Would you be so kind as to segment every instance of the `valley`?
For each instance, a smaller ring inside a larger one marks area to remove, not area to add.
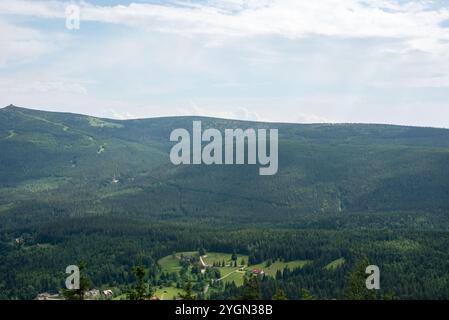
[[[280,277],[285,270],[292,271],[296,269],[300,269],[306,265],[312,263],[312,261],[294,261],[284,262],[279,260],[275,261],[268,260],[258,264],[247,266],[248,255],[233,254],[218,252],[203,252],[204,256],[200,256],[198,252],[178,252],[162,258],[157,262],[160,269],[157,279],[158,285],[155,287],[154,296],[161,300],[174,300],[179,299],[179,293],[184,292],[183,283],[189,281],[195,289],[196,293],[204,293],[204,298],[208,298],[211,293],[220,291],[222,286],[226,284],[234,284],[239,287],[243,285],[245,277],[253,276],[257,276],[261,277],[265,276],[274,278]],[[115,298],[117,300],[126,299],[126,295],[122,295]]]

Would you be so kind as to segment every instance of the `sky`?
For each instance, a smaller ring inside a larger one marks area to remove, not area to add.
[[[0,108],[9,104],[36,109],[80,113],[116,119],[143,118],[161,116],[199,115],[248,120],[305,123],[385,123],[449,128],[449,1],[367,0],[202,0],[144,1],[96,0],[74,1],[2,0],[0,4]],[[68,5],[76,5],[80,10],[80,29],[66,28]]]

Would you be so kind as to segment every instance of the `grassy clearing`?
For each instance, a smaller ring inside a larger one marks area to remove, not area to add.
[[[263,270],[267,276],[275,277],[277,271],[281,271],[281,273],[283,269],[287,267],[288,269],[293,270],[298,268],[302,268],[306,265],[312,262],[308,260],[298,260],[289,262],[285,262],[281,261],[277,260],[279,261],[274,262],[268,267],[267,268],[266,263],[263,263],[249,267],[249,269],[255,268],[259,268]]]
[[[241,272],[239,271],[235,268],[219,268],[220,272],[221,272],[222,280],[225,283],[230,283],[234,282],[237,286],[239,286],[243,285],[244,279],[245,271]]]
[[[177,297],[179,293],[183,293],[183,290],[181,289],[176,288],[172,287],[163,287],[165,288],[160,288],[155,291],[154,295],[158,297],[159,299],[164,300],[173,300],[174,296],[175,298]]]
[[[68,181],[66,178],[44,178],[42,179],[32,180],[25,182],[27,183],[22,184],[15,189],[19,192],[27,192],[32,193],[45,192],[57,189],[62,185]]]
[[[179,259],[175,258],[172,257],[172,256],[168,256],[159,260],[158,262],[164,272],[168,272],[170,273],[175,272],[179,272],[181,269],[181,267],[179,263]]]
[[[158,262],[163,272],[173,273],[171,272],[178,272],[181,270],[180,259],[181,255],[188,256],[192,256],[197,255],[197,252],[180,252],[178,253],[173,254],[175,255],[170,255],[160,259]]]
[[[205,257],[203,257],[203,261],[208,265],[211,266],[215,263],[220,263],[220,264],[224,261],[226,265],[231,265],[231,263],[233,263],[232,259],[232,254],[228,253],[207,252]],[[248,256],[244,255],[237,254],[237,264],[240,265],[242,259],[244,259],[246,264],[247,264],[248,260]],[[232,268],[235,269],[237,268]]]
[[[324,267],[324,269],[329,270],[334,270],[341,267],[345,264],[346,260],[344,258],[340,258],[331,262]]]
[[[89,125],[93,127],[108,128],[122,128],[123,126],[123,125],[115,123],[108,122],[94,117],[87,117],[87,119],[89,123]]]
[[[308,260],[299,260],[288,262],[276,261],[268,267],[266,266],[266,262],[260,264],[248,266],[241,272],[238,267],[231,266],[232,260],[232,254],[228,253],[208,252],[203,259],[206,264],[211,267],[215,263],[222,264],[223,260],[227,266],[223,267],[215,267],[221,272],[221,280],[225,283],[230,283],[234,282],[237,286],[242,286],[244,281],[245,274],[255,268],[259,268],[263,270],[267,276],[275,277],[277,271],[283,271],[285,267],[291,270],[304,267],[306,265],[313,262]],[[178,252],[168,256],[161,258],[158,262],[163,273],[178,273],[181,269],[180,260],[182,256],[197,256],[199,252],[193,251],[189,252]],[[179,294],[183,292],[183,289],[172,287],[163,287],[161,288],[156,288],[154,295],[163,300],[171,300]],[[239,266],[242,259],[247,263],[249,257],[245,255],[237,254],[237,262]],[[126,299],[125,295],[120,296],[114,299]],[[214,290],[214,288],[210,288],[210,292]],[[338,263],[336,261],[330,264]]]

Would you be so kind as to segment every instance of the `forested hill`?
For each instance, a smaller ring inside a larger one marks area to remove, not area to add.
[[[58,292],[63,287],[66,267],[83,261],[87,263],[86,273],[95,288],[113,288],[117,295],[133,284],[132,268],[139,257],[146,264],[150,285],[167,288],[182,287],[189,281],[195,282],[195,294],[202,295],[208,279],[184,273],[164,275],[164,266],[157,262],[175,252],[188,252],[204,249],[227,256],[236,253],[246,256],[250,265],[263,266],[269,260],[281,269],[283,262],[308,261],[301,269],[276,273],[276,279],[268,277],[261,282],[261,298],[268,299],[274,295],[277,287],[282,288],[289,299],[302,299],[304,290],[321,299],[344,299],[348,278],[356,263],[365,256],[382,270],[382,293],[400,298],[449,299],[449,254],[447,250],[449,239],[449,131],[441,129],[359,124],[274,124],[191,117],[180,117],[119,121],[74,114],[44,112],[10,106],[0,110],[0,299],[31,299],[41,292]],[[178,128],[192,129],[192,120],[202,120],[203,128],[274,128],[279,130],[279,172],[273,176],[259,176],[259,165],[208,166],[204,165],[174,166],[169,160],[171,130]],[[231,284],[213,290],[207,298],[232,299],[241,296],[241,289]]]
[[[438,212],[449,209],[449,130],[428,128],[359,124],[284,124],[247,122],[209,118],[179,117],[118,121],[74,114],[45,112],[9,106],[0,110],[0,218],[4,224],[14,224],[23,220],[47,220],[49,208],[55,217],[121,214],[168,219],[187,219],[191,217],[235,216],[236,221],[244,223],[255,221],[282,224],[288,218],[291,224],[298,216],[374,212],[413,211]],[[258,166],[173,166],[169,160],[170,147],[174,144],[169,141],[170,132],[177,127],[191,130],[194,119],[202,121],[204,128],[279,128],[279,171],[276,176],[258,176]]]

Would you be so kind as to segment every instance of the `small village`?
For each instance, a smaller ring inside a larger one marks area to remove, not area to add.
[[[240,275],[242,278],[246,275],[259,276],[264,277],[265,273],[263,269],[255,266],[249,269],[245,259],[245,257],[239,256],[241,258],[240,263],[237,263],[237,255],[222,254],[212,253],[213,257],[211,258],[206,254],[202,255],[189,253],[182,253],[170,256],[170,259],[174,259],[178,261],[179,266],[190,266],[191,269],[194,266],[198,267],[201,275],[205,275],[207,271],[211,269],[220,270],[229,270],[229,272],[222,274],[220,273],[220,278],[210,279],[210,284],[206,284],[204,288],[204,293],[206,294],[211,286],[215,286],[220,282],[225,282],[231,275],[236,274]],[[118,300],[125,299],[126,295],[115,296],[112,289],[99,290],[94,288],[84,293],[83,300]],[[54,293],[44,292],[37,295],[35,300],[64,300],[66,299],[62,293]],[[168,293],[168,291],[164,289],[155,292],[149,300],[163,300]],[[164,271],[164,265],[162,262],[162,268]],[[217,255],[221,260],[217,259]],[[223,257],[227,257],[228,261]],[[163,258],[167,259],[168,257]]]

